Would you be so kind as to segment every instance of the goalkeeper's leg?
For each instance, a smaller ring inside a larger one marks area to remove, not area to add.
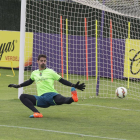
[[[73,102],[77,102],[78,101],[77,92],[75,89],[75,88],[72,87],[71,90],[72,97],[65,97],[60,94],[56,95],[54,98],[55,103],[58,105],[67,104],[71,104]]]
[[[72,104],[70,103],[74,102],[72,98],[73,97],[65,97],[60,94],[59,94],[55,96],[54,99],[54,100],[57,105],[68,104]]]
[[[36,98],[32,95],[24,94],[23,93],[20,97],[21,102],[27,107],[34,112],[34,114],[29,116],[31,118],[41,118],[44,116],[34,107],[36,104]]]
[[[23,104],[27,107],[34,112],[36,112],[41,113],[34,107],[36,104],[36,98],[32,95],[25,94],[21,94],[20,99]]]

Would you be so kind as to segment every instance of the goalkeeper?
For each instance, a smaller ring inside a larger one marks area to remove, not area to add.
[[[28,116],[31,118],[41,118],[44,116],[33,106],[36,106],[46,108],[53,105],[71,104],[72,102],[76,102],[78,101],[77,92],[75,89],[76,88],[83,91],[85,88],[85,84],[83,83],[81,84],[80,85],[78,81],[76,84],[74,84],[64,79],[54,71],[52,69],[46,68],[46,55],[44,55],[42,54],[38,56],[37,64],[38,62],[39,69],[35,70],[31,73],[31,75],[30,79],[24,82],[19,85],[11,84],[7,86],[17,88],[23,87],[31,85],[35,80],[36,83],[38,96],[34,95],[25,94],[21,94],[20,99],[23,104],[31,110],[33,111],[33,115]],[[58,93],[54,88],[54,81],[56,80],[65,85],[68,86],[72,87],[71,89],[71,93],[72,97],[65,97]]]

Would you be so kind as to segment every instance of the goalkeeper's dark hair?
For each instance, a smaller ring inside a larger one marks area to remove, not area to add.
[[[41,57],[46,58],[47,58],[47,56],[43,54],[39,54],[41,55],[38,55],[38,59],[37,60],[39,61]]]

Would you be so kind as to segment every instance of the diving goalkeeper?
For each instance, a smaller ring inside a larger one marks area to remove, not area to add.
[[[21,94],[20,99],[23,104],[31,110],[33,111],[33,115],[28,116],[31,118],[41,118],[44,116],[34,107],[36,106],[46,108],[50,106],[57,105],[67,104],[71,104],[73,102],[78,102],[78,98],[76,88],[83,91],[85,88],[85,83],[79,84],[79,80],[76,84],[74,84],[64,79],[54,71],[52,69],[46,68],[46,55],[44,55],[42,54],[38,56],[37,64],[38,62],[39,69],[35,70],[31,73],[31,75],[30,79],[24,82],[19,85],[13,84],[9,84],[8,87],[12,87],[17,88],[23,87],[31,85],[35,80],[36,84],[38,97],[37,95]],[[56,80],[65,85],[68,86],[72,87],[71,89],[71,93],[72,97],[65,97],[58,93],[54,88],[54,81]]]

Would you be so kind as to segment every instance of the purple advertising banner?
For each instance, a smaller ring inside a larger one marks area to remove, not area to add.
[[[61,35],[57,34],[56,34],[34,33],[33,48],[33,57],[32,70],[38,69],[37,58],[38,54],[43,54],[47,55],[47,67],[54,69],[56,72],[61,73]],[[75,36],[69,35],[68,38],[68,74],[86,75],[86,56],[85,41],[85,37],[83,36]],[[117,39],[112,39],[113,59],[113,78],[119,78],[119,79],[123,78],[124,67],[125,45],[125,40]],[[106,77],[111,78],[111,69],[110,48],[110,39],[108,38],[103,38],[103,41],[98,40],[98,52],[102,52],[103,53],[98,56],[102,57],[100,59],[100,76],[102,77]],[[88,37],[88,72],[89,76],[95,76],[96,74],[96,49],[95,38],[91,37]],[[63,61],[64,73],[66,73],[66,37],[67,36],[63,35]],[[99,44],[101,42],[103,44]],[[101,49],[103,51],[99,51]],[[103,45],[102,47],[100,46]]]

